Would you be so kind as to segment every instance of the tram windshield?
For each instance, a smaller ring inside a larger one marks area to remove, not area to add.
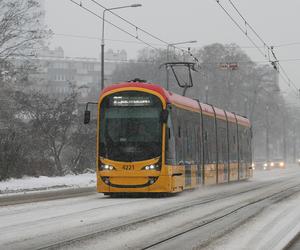
[[[100,115],[100,156],[117,161],[123,161],[127,162],[140,161],[157,157],[161,155],[162,144],[162,125],[160,119],[162,109],[162,105],[160,99],[153,95],[147,93],[136,91],[126,91],[106,96],[101,104]]]

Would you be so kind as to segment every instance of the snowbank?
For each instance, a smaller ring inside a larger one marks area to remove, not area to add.
[[[40,190],[44,190],[57,188],[70,187],[82,187],[95,186],[96,177],[94,173],[85,173],[87,174],[75,175],[69,175],[58,177],[48,177],[44,176],[36,177],[30,177],[26,176],[20,179],[11,179],[4,181],[0,182],[0,194],[14,193],[21,192]]]

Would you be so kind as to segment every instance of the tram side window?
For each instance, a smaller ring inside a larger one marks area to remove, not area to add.
[[[166,164],[172,165],[176,164],[176,153],[175,142],[174,123],[174,111],[173,113],[171,108],[170,110],[167,123],[166,138]]]
[[[202,164],[203,162],[203,145],[202,122],[202,114],[200,113],[195,115],[195,125],[196,123],[195,130],[195,135],[196,139],[195,144],[196,163],[198,164]]]
[[[227,136],[227,126],[226,122],[222,120],[218,120],[217,122],[218,134],[218,157],[219,163],[223,163],[228,161],[228,157],[227,155],[228,151]]]
[[[196,156],[195,152],[196,144],[195,146],[196,136],[194,127],[196,124],[195,125],[194,120],[193,118],[190,125],[189,123],[189,130],[191,147],[190,148],[191,152],[190,154],[193,165],[194,164],[196,160]]]
[[[211,155],[212,163],[216,163],[217,161],[217,151],[216,138],[216,134],[215,119],[214,117],[210,117],[210,131],[211,137],[210,135],[211,143],[210,141],[211,147]]]
[[[183,134],[183,139],[182,137],[183,143],[183,159],[186,164],[188,160],[189,162],[189,149],[188,151],[189,142],[188,131],[187,124],[185,121],[183,124],[184,129]]]
[[[250,129],[246,127],[244,127],[242,128],[243,140],[243,160],[245,163],[249,163],[251,160],[251,150]]]
[[[188,123],[186,119],[187,115],[185,114],[185,110],[177,108],[176,109],[177,131],[176,136],[176,147],[175,145],[177,152],[177,164],[182,164],[190,160],[188,149],[189,145],[188,128],[187,125]]]
[[[182,118],[183,134],[183,139],[182,137],[184,147],[183,151],[184,159],[185,164],[191,164],[194,160],[194,153],[193,155],[194,144],[193,125],[193,112],[192,112],[185,110],[180,110],[181,118]]]
[[[245,134],[245,143],[246,151],[246,155],[245,159],[248,164],[249,162],[250,164],[252,155],[251,148],[251,132],[250,128],[245,128],[244,132]]]
[[[183,153],[182,133],[182,129],[181,124],[179,111],[176,107],[172,107],[173,122],[174,128],[175,141],[176,155],[176,164],[178,164],[181,162],[183,162]]]
[[[245,149],[246,149],[245,145],[245,141],[244,126],[243,128],[240,124],[238,127],[239,141],[239,155],[240,159],[239,157],[241,163],[245,162]]]
[[[229,145],[230,151],[229,149],[230,158],[230,162],[236,163],[238,159],[237,154],[237,127],[236,123],[229,122]]]
[[[195,140],[196,146],[196,163],[197,163],[201,164],[202,162],[202,140],[201,127],[200,122],[195,128],[196,142]]]
[[[179,164],[184,162],[187,164],[193,164],[200,161],[199,156],[200,158],[201,151],[200,153],[201,148],[199,144],[201,139],[200,135],[200,122],[201,122],[199,114],[186,110],[177,108],[172,105],[172,116],[175,146],[176,152],[176,163]]]
[[[251,128],[248,129],[248,133],[249,143],[248,141],[249,149],[249,161],[247,162],[251,163],[252,161],[252,132]]]
[[[205,142],[204,149],[204,162],[207,163],[216,163],[216,141],[215,128],[215,124],[214,117],[203,115],[203,120],[204,140],[204,144]]]
[[[198,156],[197,158],[198,153],[197,136],[197,135],[196,131],[200,121],[199,118],[199,114],[193,112],[187,111],[187,115],[188,115],[187,119],[188,135],[188,143],[189,141],[188,150],[188,160],[193,164],[196,162],[198,162]]]
[[[201,149],[200,142],[199,129],[200,131],[199,126],[200,125],[195,124],[195,126],[193,128],[193,132],[195,136],[195,142],[194,140],[195,145],[194,149],[195,161],[196,164],[200,163],[201,151],[200,151]]]
[[[190,164],[193,160],[193,153],[192,155],[193,151],[192,149],[193,147],[193,138],[192,134],[190,121],[188,119],[186,126],[188,127],[186,128],[187,134],[187,146],[186,161],[188,161]]]
[[[209,134],[208,130],[209,126],[208,118],[205,114],[203,117],[203,131],[204,137],[203,139],[204,143],[203,148],[204,146],[204,163],[207,164],[210,162],[209,151],[210,144],[209,143]]]

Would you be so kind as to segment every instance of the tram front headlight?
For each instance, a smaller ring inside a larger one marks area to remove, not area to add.
[[[158,178],[159,177],[149,177],[149,184],[154,184]]]
[[[274,162],[271,162],[270,165],[272,168],[274,166]]]
[[[160,169],[160,165],[156,164],[150,164],[152,165],[148,165],[142,168],[142,170],[155,170],[159,171]]]
[[[280,167],[284,167],[285,163],[283,162],[281,162],[279,163]]]
[[[101,177],[102,181],[106,184],[109,185],[110,184],[110,180],[109,177]]]
[[[99,171],[109,171],[116,170],[115,167],[112,166],[107,164],[101,164],[99,169],[101,170]]]
[[[263,166],[266,167],[269,165],[266,163],[265,162]]]

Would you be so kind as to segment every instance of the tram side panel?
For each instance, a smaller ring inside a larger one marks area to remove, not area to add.
[[[240,125],[238,129],[239,133],[239,179],[241,180],[246,179],[250,177],[252,177],[251,162],[251,154],[252,156],[251,149],[251,133],[250,128]]]
[[[169,119],[167,129],[167,135],[168,145],[166,151],[167,164],[173,163],[174,167],[174,171],[172,179],[172,189],[176,190],[179,189],[187,189],[194,188],[203,183],[203,151],[201,116],[200,112],[195,112],[172,105],[169,111]],[[169,155],[175,152],[172,157],[173,161],[168,161]],[[181,173],[178,169],[178,166],[182,166]],[[184,187],[181,187],[182,183]]]
[[[213,115],[203,114],[203,126],[204,136],[203,140],[204,154],[204,184],[209,185],[216,184],[217,182],[217,157],[216,136],[216,132],[214,119]]]
[[[229,181],[237,181],[238,179],[238,147],[236,123],[231,122],[228,124],[229,136],[229,156],[230,160],[229,169]]]
[[[218,134],[217,132],[218,137],[217,141],[218,165],[218,183],[224,183],[228,182],[228,150],[227,131],[227,121],[226,121],[219,119],[217,121],[217,128]]]

